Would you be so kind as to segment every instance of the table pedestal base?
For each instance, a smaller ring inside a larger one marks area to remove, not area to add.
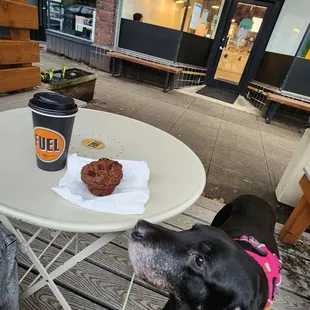
[[[39,256],[36,255],[31,247],[31,243],[33,242],[43,229],[44,228],[39,228],[33,236],[27,241],[21,232],[15,228],[9,219],[0,213],[0,220],[6,229],[8,229],[16,238],[19,250],[23,253],[27,255],[30,260],[33,264],[19,281],[20,285],[29,272],[35,267],[39,273],[39,274],[28,286],[24,292],[20,296],[20,301],[21,301],[30,296],[46,285],[49,287],[61,305],[66,310],[71,310],[71,308],[54,282],[55,279],[60,276],[78,263],[91,255],[105,245],[124,232],[117,232],[105,234],[81,251],[78,251],[78,244],[79,242],[78,233],[76,233],[45,267],[41,264],[40,259],[50,246],[52,246],[54,241],[61,233],[61,231],[57,231],[53,234],[52,239]],[[47,272],[49,268],[57,259],[75,240],[76,244],[76,254],[63,264],[50,273]]]

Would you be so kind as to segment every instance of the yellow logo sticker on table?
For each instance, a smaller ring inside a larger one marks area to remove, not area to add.
[[[84,140],[83,141],[83,145],[88,148],[93,149],[100,149],[104,148],[105,145],[104,144],[102,141],[95,139],[86,139]]]

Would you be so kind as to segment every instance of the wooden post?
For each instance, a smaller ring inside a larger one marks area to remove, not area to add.
[[[296,244],[298,240],[306,229],[310,223],[310,182],[305,174],[300,181],[300,185],[302,190],[304,194],[300,200],[292,213],[280,232],[280,241],[286,243],[292,244]]]

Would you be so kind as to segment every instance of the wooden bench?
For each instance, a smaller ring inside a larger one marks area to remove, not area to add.
[[[280,240],[285,243],[296,244],[298,240],[310,223],[310,171],[304,168],[305,173],[301,179],[299,183],[303,193],[303,195],[292,213],[280,232]]]
[[[277,110],[281,104],[294,107],[300,109],[307,111],[310,111],[310,103],[300,101],[300,100],[290,98],[280,95],[271,93],[267,93],[267,98],[266,107],[263,112],[263,116],[268,124],[270,124],[274,117]],[[308,123],[310,124],[310,117]]]
[[[123,74],[124,63],[125,61],[152,68],[158,70],[166,72],[166,77],[164,87],[164,92],[168,91],[168,89],[173,90],[174,84],[174,78],[176,74],[182,73],[182,69],[166,65],[160,64],[145,60],[137,58],[116,52],[108,52],[107,55],[112,58],[112,76],[122,76]],[[116,59],[120,59],[120,69],[118,74],[116,74]]]

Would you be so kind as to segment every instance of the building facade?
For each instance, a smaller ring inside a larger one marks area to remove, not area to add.
[[[305,96],[310,96],[310,83],[307,74],[310,68],[310,32],[309,28],[310,18],[310,0],[154,0],[48,0],[47,5],[47,26],[46,37],[48,50],[89,64],[101,70],[110,71],[110,60],[106,53],[112,50],[150,61],[183,68],[182,74],[177,77],[176,87],[205,84],[243,93],[251,79]],[[147,81],[159,84],[163,82],[165,76],[157,71],[126,64],[125,73],[130,76],[141,76]]]

